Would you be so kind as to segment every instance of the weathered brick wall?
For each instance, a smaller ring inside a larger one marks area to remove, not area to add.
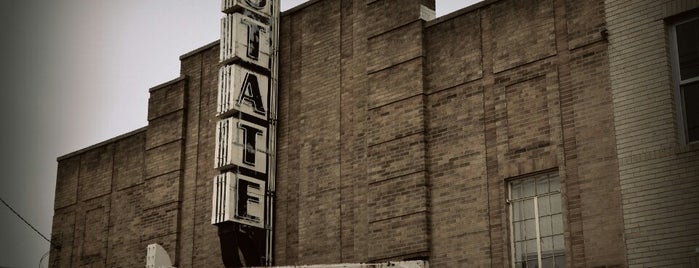
[[[115,186],[111,195],[111,209],[109,213],[109,232],[107,254],[107,267],[127,267],[141,264],[141,259],[132,257],[142,254],[145,243],[141,243],[141,217],[143,206],[142,186],[145,179],[144,157],[146,133],[142,132],[115,142],[114,163],[114,175],[113,182]]]
[[[182,118],[186,109],[187,89],[185,77],[181,77],[151,89],[148,116],[149,124],[146,131],[145,158],[145,178],[144,185],[140,186],[143,196],[141,218],[141,240],[146,244],[157,243],[162,245],[168,252],[176,265],[179,259],[178,234],[181,217],[180,213],[182,176],[183,170],[182,164],[185,122]]]
[[[107,194],[111,192],[111,184],[113,156],[113,145],[108,145],[106,146],[99,147],[86,151],[81,157],[78,180],[78,196],[80,201],[84,201]]]
[[[372,249],[367,253],[370,260],[391,260],[410,258],[427,258],[429,254],[428,211],[425,123],[425,104],[423,78],[424,51],[423,46],[423,21],[419,19],[419,1],[404,4],[414,12],[404,14],[406,23],[400,24],[391,23],[372,25],[373,30],[368,38],[368,62],[367,71],[369,88],[368,119],[369,130],[367,143],[368,149],[367,176],[368,174],[369,245]],[[391,1],[376,1],[368,6],[370,13],[388,14],[393,12],[392,6],[396,4]]]
[[[187,55],[182,57],[181,73],[187,77],[187,100],[184,164],[184,178],[182,202],[182,224],[178,241],[181,252],[179,262],[181,267],[221,267],[221,257],[220,246],[216,226],[211,224],[212,185],[214,176],[219,173],[214,168],[214,163],[216,119],[215,120],[219,61],[218,41]]]
[[[340,21],[352,21],[365,7],[370,27],[364,32],[350,31],[366,38],[366,51],[348,50],[345,46],[357,47],[362,41],[347,43],[342,22],[327,34],[337,39],[312,43],[325,49],[320,54],[297,36],[308,38],[317,32],[308,30],[307,16],[323,17],[352,1],[340,1],[335,4],[314,3],[285,17],[282,40],[282,69],[280,93],[279,201],[285,205],[277,210],[282,236],[277,238],[277,260],[282,264],[322,262],[315,254],[337,259],[337,246],[341,247],[340,259],[344,261],[346,234],[363,239],[370,249],[355,257],[360,261],[418,257],[425,251],[435,265],[503,265],[509,262],[509,237],[507,232],[506,179],[557,168],[566,188],[568,261],[579,267],[594,265],[624,265],[617,166],[614,154],[610,93],[606,70],[606,45],[599,31],[604,22],[602,1],[581,4],[574,1],[492,1],[424,26],[420,20],[403,17],[416,9],[404,6],[386,11],[395,4],[390,1],[369,1],[365,6],[352,2],[353,13],[340,13]],[[328,50],[348,58],[340,63],[340,71],[360,59],[365,61],[366,77],[359,71],[349,81],[364,79],[350,94],[342,93],[344,80],[330,91],[324,90],[324,84],[336,85],[335,63]],[[315,194],[312,199],[328,218],[320,227],[309,221],[303,199],[308,198],[306,180],[322,180],[316,187],[339,194],[328,198]],[[309,147],[325,146],[320,154],[324,160],[322,169],[303,159]],[[320,234],[336,243],[317,250],[312,246],[304,246],[306,236]],[[345,182],[345,161],[356,162],[361,180],[354,179],[355,187]],[[358,202],[343,202],[338,208],[333,205],[340,200],[354,200],[343,196],[346,190],[352,191],[367,208],[343,212]],[[333,176],[306,178],[309,167],[315,173],[329,166],[339,175],[340,190]],[[323,132],[334,124],[325,119],[339,111],[339,134]],[[321,78],[308,74],[318,59],[322,59],[326,67]],[[365,115],[366,125],[342,118]],[[323,107],[319,115],[314,105],[339,102],[339,106]],[[359,153],[359,158],[337,151],[348,147]],[[327,135],[339,135],[339,139],[326,144]],[[361,134],[358,144],[346,133]],[[360,110],[344,106],[358,101]],[[313,226],[316,233],[306,231],[307,226]],[[325,24],[338,23],[326,17]],[[326,122],[320,127],[315,127],[315,122]],[[362,25],[362,21],[355,21],[352,26]],[[333,213],[344,220],[338,223]],[[336,165],[337,153],[342,161]]]
[[[180,215],[181,164],[183,132],[184,91],[185,79],[178,79],[152,89],[149,104],[149,126],[144,128],[65,156],[58,159],[59,172],[57,182],[54,224],[52,240],[60,246],[52,248],[50,263],[52,267],[131,267],[144,265],[146,246],[151,243],[160,243],[177,259],[177,238]]]
[[[599,30],[604,24],[604,1],[546,0],[510,0],[488,1],[427,23],[420,19],[421,7],[434,8],[433,0],[319,0],[284,13],[281,20],[276,202],[275,207],[275,261],[277,265],[361,262],[428,258],[434,267],[510,266],[506,181],[542,171],[557,171],[562,185],[567,260],[572,267],[625,266],[624,245],[617,156],[614,123],[607,45]],[[143,265],[147,243],[161,243],[178,267],[216,267],[222,264],[217,228],[211,224],[212,179],[217,173],[213,164],[218,68],[218,44],[212,43],[181,57],[181,77],[151,89],[147,128],[59,159],[54,237],[68,245],[50,254],[53,267],[97,266],[128,267]]]
[[[426,30],[426,60],[428,144],[431,232],[431,264],[439,267],[486,266],[509,266],[511,253],[507,206],[507,181],[538,172],[550,170],[557,171],[563,185],[567,260],[572,267],[625,266],[617,164],[614,151],[614,136],[610,87],[607,77],[606,44],[599,33],[599,27],[604,25],[602,1],[533,1],[489,1],[429,23]]]
[[[350,157],[341,154],[340,146],[346,146],[341,131],[345,119],[341,115],[341,109],[347,109],[343,102],[351,101],[353,96],[347,94],[351,80],[347,69],[342,67],[341,61],[351,60],[353,46],[351,16],[356,4],[351,1],[322,1],[311,4],[301,11],[282,17],[279,104],[278,155],[276,227],[283,232],[276,236],[276,264],[317,263],[335,262],[343,258],[343,254],[353,255],[352,237],[342,232],[342,226],[351,227],[351,222],[344,223],[342,218],[346,218],[352,207],[340,208],[341,201],[354,186],[347,183],[349,171],[341,169],[341,161],[352,161]],[[343,39],[341,33],[349,30]]]
[[[440,267],[481,267],[490,266],[490,251],[488,217],[488,196],[486,182],[484,119],[482,79],[483,71],[481,41],[482,35],[480,10],[436,22],[431,22],[426,31],[426,71],[428,123],[428,163],[430,186],[430,200],[432,247],[430,258],[431,264]]]
[[[51,248],[50,267],[129,267],[140,264],[140,260],[134,259],[133,255],[142,252],[146,244],[141,242],[140,216],[143,200],[140,187],[143,183],[143,164],[145,144],[145,130],[139,130],[83,150],[59,158],[59,173],[56,183],[62,187],[57,187],[52,240],[58,247]]]
[[[699,242],[699,232],[692,226],[699,226],[699,210],[696,205],[699,199],[699,148],[696,144],[686,145],[679,139],[678,120],[676,115],[677,107],[672,76],[666,19],[699,8],[699,1],[635,1],[633,8],[624,1],[606,0],[605,4],[609,33],[610,45],[608,58],[614,104],[614,122],[616,133],[616,145],[620,174],[627,255],[629,267],[694,267],[699,265],[699,257],[696,252]]]
[[[424,108],[413,109],[424,106],[422,79],[422,22],[419,18],[421,4],[432,7],[431,1],[383,1],[336,1],[314,1],[302,9],[286,13],[282,21],[278,155],[276,229],[276,262],[281,265],[372,261],[427,256],[428,245],[424,126]]]

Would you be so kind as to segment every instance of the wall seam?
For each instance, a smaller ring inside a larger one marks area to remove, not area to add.
[[[343,48],[343,25],[344,20],[343,0],[340,0],[340,23],[339,46],[340,46],[338,59],[339,65],[339,103],[338,107],[339,113],[339,129],[338,134],[339,140],[338,162],[339,170],[339,200],[338,204],[339,212],[339,219],[338,223],[339,227],[339,234],[340,262],[344,262],[343,251],[343,240],[342,207],[343,195],[342,162],[343,143],[342,134],[342,124],[343,116],[342,112],[343,78],[342,58]]]
[[[192,243],[194,244],[196,240],[196,220],[197,200],[199,169],[199,151],[201,131],[201,105],[202,107],[203,71],[204,66],[203,55],[200,59],[200,72],[199,95],[199,104],[197,108],[197,138],[195,153],[194,187],[194,202],[192,212]],[[191,264],[194,268],[195,255],[193,246],[191,257]]]
[[[111,170],[110,175],[111,175],[110,182],[109,205],[109,209],[107,213],[107,224],[106,226],[107,230],[107,234],[105,240],[105,249],[104,264],[106,267],[108,262],[109,256],[109,246],[110,228],[109,228],[111,221],[111,215],[113,198],[112,194],[114,193],[115,185],[114,181],[115,175],[114,176],[115,171],[115,167],[114,165],[116,153],[116,142],[111,144],[112,148]]]

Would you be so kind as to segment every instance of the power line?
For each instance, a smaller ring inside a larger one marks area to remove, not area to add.
[[[18,217],[27,225],[43,238],[45,240],[51,244],[51,243],[50,239],[49,239],[40,232],[31,224],[26,220],[16,211],[0,197],[0,201],[6,206]]]
[[[42,265],[43,260],[49,255],[50,251],[51,250],[47,251],[44,255],[43,254],[39,261],[39,268],[42,268],[41,263]]]

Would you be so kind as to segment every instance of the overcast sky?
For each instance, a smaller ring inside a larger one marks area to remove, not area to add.
[[[55,185],[57,157],[142,127],[146,125],[148,89],[179,76],[179,56],[213,41],[219,39],[220,0],[0,0],[0,76],[0,112],[2,136],[0,143],[2,174],[0,178],[0,197],[11,205],[46,236],[50,238]],[[38,267],[40,258],[50,249],[47,243],[0,203],[0,267]],[[479,1],[473,0],[437,0],[437,15],[440,16]],[[300,0],[292,1],[282,0],[282,9],[288,9],[304,1]]]

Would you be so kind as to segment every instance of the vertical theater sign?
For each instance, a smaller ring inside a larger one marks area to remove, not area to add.
[[[272,265],[274,183],[277,74],[277,48],[279,12],[279,0],[222,0],[222,10],[226,15],[221,21],[220,60],[222,66],[219,73],[216,138],[214,167],[221,173],[214,178],[213,186],[212,223],[218,227],[222,258],[226,267],[254,266]]]

